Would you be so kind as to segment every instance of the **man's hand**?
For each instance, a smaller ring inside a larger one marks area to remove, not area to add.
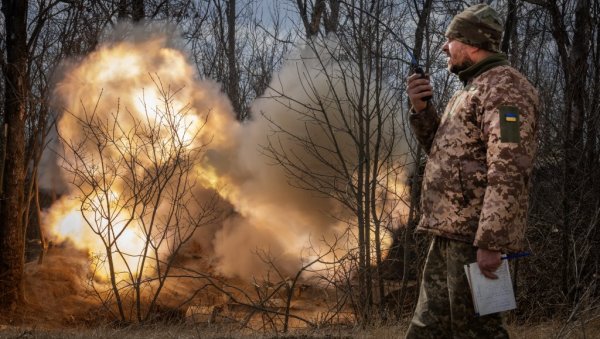
[[[499,278],[493,273],[501,266],[501,251],[495,251],[479,248],[477,251],[477,259],[478,265],[480,269],[484,276],[490,279],[495,279]]]
[[[427,102],[421,99],[433,95],[433,89],[428,78],[428,76],[424,77],[418,73],[414,73],[407,78],[407,92],[412,105],[415,112],[419,112],[423,110],[427,107]]]

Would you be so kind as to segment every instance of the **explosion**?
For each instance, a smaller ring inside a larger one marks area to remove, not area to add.
[[[164,34],[101,44],[93,53],[67,67],[56,88],[56,95],[63,110],[56,127],[62,143],[56,147],[62,174],[51,179],[67,182],[68,192],[47,211],[43,222],[57,240],[68,239],[98,259],[97,274],[108,277],[111,267],[115,273],[132,276],[157,270],[176,251],[185,254],[199,249],[221,275],[249,278],[265,274],[274,264],[286,274],[292,274],[306,261],[323,252],[336,241],[343,241],[347,252],[356,240],[346,232],[352,224],[349,210],[333,197],[291,186],[288,173],[264,155],[273,124],[286,127],[298,134],[308,133],[315,142],[329,142],[326,136],[297,115],[300,108],[289,102],[309,102],[314,99],[298,82],[300,64],[305,71],[302,75],[315,81],[315,91],[327,92],[330,88],[311,49],[301,50],[299,58],[291,58],[264,96],[253,104],[254,120],[243,124],[235,120],[231,105],[216,83],[199,79],[185,54]],[[396,179],[386,182],[397,196],[403,194],[404,180],[403,164],[392,164],[397,170]],[[396,218],[402,216],[404,207],[397,203],[385,212]],[[297,150],[293,138],[278,140],[283,149]],[[297,159],[309,162],[316,172],[327,173],[328,169],[311,159]],[[339,145],[343,154],[349,155],[355,151],[351,143]],[[398,154],[407,154],[405,143],[396,139]],[[282,91],[293,100],[281,100]],[[334,123],[347,123],[341,115]],[[40,182],[50,182],[49,178],[42,178]],[[111,261],[104,258],[112,253]],[[52,175],[50,170],[40,172]]]

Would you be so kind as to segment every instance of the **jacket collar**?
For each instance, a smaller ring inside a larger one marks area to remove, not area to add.
[[[506,55],[502,53],[498,53],[490,56],[484,59],[464,70],[458,73],[459,78],[463,83],[464,87],[474,78],[488,70],[498,66],[509,65],[508,59]]]

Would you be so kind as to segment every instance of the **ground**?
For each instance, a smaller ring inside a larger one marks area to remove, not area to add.
[[[272,319],[258,316],[249,316],[250,322],[244,327],[242,321],[226,321],[227,317],[253,314],[251,309],[232,306],[225,302],[218,302],[219,306],[199,306],[187,309],[187,314],[182,313],[172,318],[159,319],[148,325],[125,325],[111,321],[98,301],[86,288],[88,265],[87,254],[63,248],[54,248],[44,259],[44,263],[40,265],[35,262],[27,263],[25,274],[26,304],[11,315],[0,318],[0,338],[198,338],[223,338],[234,337],[257,338],[401,338],[408,324],[408,316],[399,321],[391,321],[365,329],[360,329],[352,326],[352,321],[340,321],[340,325],[333,327],[310,328],[292,325],[288,333],[282,333],[280,326],[272,327]],[[512,338],[600,338],[600,311],[584,319],[556,319],[544,322],[528,322],[517,324],[509,318],[509,330]],[[296,310],[303,310],[306,317],[312,317],[318,314],[319,303],[324,297],[322,292],[309,290],[297,297],[293,306]],[[274,303],[283,302],[277,298]],[[276,308],[280,305],[270,305]]]

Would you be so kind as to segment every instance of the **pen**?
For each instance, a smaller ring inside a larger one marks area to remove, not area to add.
[[[501,259],[505,259],[507,260],[519,258],[530,256],[532,254],[529,252],[517,252],[519,253],[514,253],[506,254],[502,255]]]

